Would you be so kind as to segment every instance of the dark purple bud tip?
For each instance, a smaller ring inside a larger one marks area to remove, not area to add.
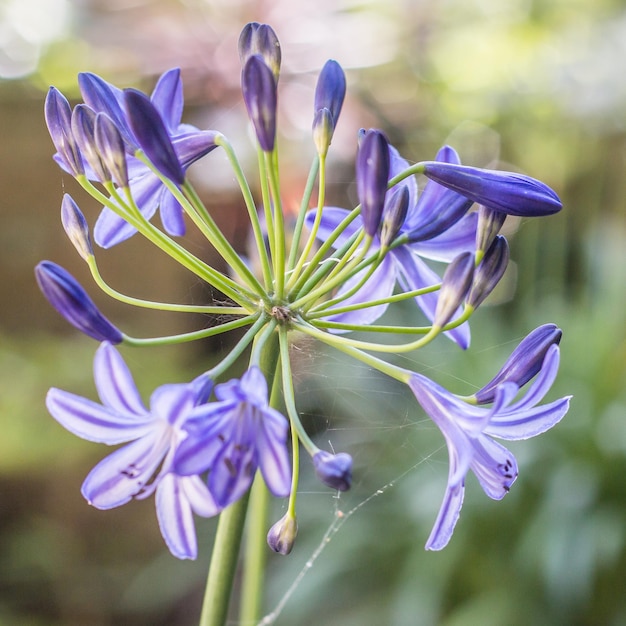
[[[65,269],[50,261],[42,261],[35,268],[36,279],[41,290],[50,303],[68,322],[87,335],[99,341],[108,341],[114,344],[121,343],[123,339],[122,333],[105,318],[81,286]]]
[[[93,255],[93,250],[90,238],[88,225],[84,216],[75,202],[69,194],[65,194],[63,198],[61,210],[61,218],[64,229],[68,237],[82,258],[86,261]]]
[[[253,125],[261,149],[266,152],[272,152],[275,144],[277,99],[275,76],[260,55],[252,55],[245,64],[242,73],[242,92],[248,115]]]
[[[497,211],[524,217],[531,217],[549,215],[561,210],[562,204],[556,193],[548,186],[536,179],[517,173],[489,170],[441,162],[427,162],[424,166],[424,174],[432,180],[461,194],[475,202]]]
[[[269,25],[256,22],[251,22],[245,26],[240,35],[238,45],[240,58],[242,65],[245,65],[249,58],[254,55],[260,55],[272,72],[275,81],[277,82],[279,77],[282,54],[279,41],[275,32]]]
[[[314,101],[314,114],[323,109],[328,109],[331,115],[334,126],[336,126],[346,93],[346,80],[344,72],[340,65],[335,60],[328,60],[322,69],[320,73],[316,87]]]
[[[148,158],[160,173],[174,182],[178,185],[183,185],[185,178],[184,171],[177,157],[164,123],[159,113],[148,97],[141,92],[133,89],[128,89],[123,93],[130,126],[140,146]]]
[[[442,285],[439,294],[434,318],[433,322],[433,326],[441,328],[447,324],[453,316],[465,298],[471,286],[474,272],[474,254],[467,252],[459,255],[451,262],[445,272],[442,281]]]
[[[504,274],[509,262],[509,248],[506,238],[502,236],[497,236],[486,253],[481,262],[474,272],[474,280],[470,291],[466,301],[469,306],[476,308],[482,303],[493,290]]]
[[[350,455],[346,453],[332,454],[321,450],[314,454],[313,459],[316,474],[322,483],[331,488],[340,491],[348,491],[351,485],[352,473],[352,459]]]
[[[371,237],[375,236],[381,221],[389,177],[390,167],[389,144],[384,134],[378,130],[370,130],[365,133],[360,142],[356,162],[356,175],[357,191],[361,207],[361,212],[365,233]]]
[[[562,331],[554,324],[546,324],[537,328],[524,338],[512,353],[495,377],[474,395],[476,401],[480,404],[493,402],[498,385],[508,382],[513,382],[520,388],[531,379],[540,371],[548,349],[553,345],[558,345],[562,336]]]
[[[297,534],[298,528],[296,518],[288,513],[273,525],[270,529],[267,535],[267,542],[269,546],[273,551],[283,555],[288,555],[292,550]]]
[[[381,246],[389,246],[395,239],[405,221],[408,210],[410,195],[407,185],[400,185],[391,191],[391,196],[385,206],[382,219],[380,238]]]

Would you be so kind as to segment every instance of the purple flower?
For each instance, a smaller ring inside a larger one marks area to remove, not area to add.
[[[493,405],[489,408],[470,405],[437,384],[420,374],[412,373],[408,384],[424,410],[440,429],[446,441],[450,462],[447,488],[438,516],[425,547],[430,550],[439,550],[445,547],[450,540],[462,506],[466,473],[470,470],[475,474],[482,488],[490,498],[498,500],[504,497],[517,477],[518,471],[516,459],[509,450],[495,441],[492,437],[508,440],[519,440],[533,437],[546,431],[559,422],[568,410],[570,397],[565,397],[545,405],[537,406],[551,387],[557,373],[559,361],[559,347],[553,344],[546,352],[537,378],[520,399],[515,400],[520,387],[512,381],[503,382],[495,389]]]
[[[327,486],[340,491],[346,491],[350,489],[352,478],[352,459],[350,455],[345,453],[332,454],[328,452],[320,450],[313,455],[313,462],[316,474],[320,481]]]
[[[373,237],[377,232],[381,222],[390,170],[390,153],[388,141],[381,131],[373,129],[366,132],[363,136],[359,145],[356,162],[356,176],[357,192],[361,206],[361,214],[364,230],[367,236]]]
[[[261,55],[255,54],[248,59],[243,68],[241,80],[243,97],[248,114],[254,128],[259,145],[263,151],[270,152],[274,149],[276,134],[277,92],[276,81],[271,69],[265,62]]]
[[[132,155],[140,145],[158,167],[160,163],[154,141],[150,142],[149,132],[151,125],[145,122],[145,107],[139,112],[131,105],[134,124],[130,122],[124,92],[94,74],[83,73],[79,75],[79,85],[85,102],[95,113],[104,113],[114,123],[126,147],[127,155],[128,184],[136,203],[146,219],[151,219],[158,207],[165,230],[171,235],[178,236],[185,234],[185,227],[182,207],[153,172]],[[180,168],[184,174],[190,165],[214,149],[217,133],[213,131],[201,131],[193,126],[181,123],[183,104],[182,82],[179,69],[173,69],[164,73],[159,79],[150,97],[152,126],[158,126],[162,133],[164,127],[175,156],[170,151],[164,160],[176,174],[175,182],[180,182]],[[99,246],[109,248],[127,239],[135,233],[136,229],[110,209],[105,206],[95,226],[94,237]],[[165,142],[161,133],[159,143]],[[180,166],[173,165],[174,158]]]
[[[391,296],[397,282],[404,291],[419,289],[441,282],[440,276],[424,262],[422,258],[449,262],[463,252],[473,251],[475,246],[476,218],[475,214],[465,215],[471,204],[466,198],[435,183],[428,181],[418,200],[417,184],[413,176],[396,185],[408,189],[409,199],[408,209],[403,224],[397,230],[397,237],[405,236],[407,242],[390,249],[364,286],[336,306],[344,306],[362,303]],[[328,316],[324,319],[343,323],[367,325],[371,324],[385,312],[387,305],[383,304]],[[345,210],[337,207],[324,207],[318,237],[325,241],[347,215]],[[434,317],[438,297],[436,293],[431,293],[416,298],[416,302],[431,321]],[[402,158],[394,148],[390,146],[390,179],[409,167],[408,162]],[[470,337],[468,323],[445,333],[465,349],[469,344]],[[340,248],[364,223],[358,217],[337,239],[334,245]],[[455,151],[445,146],[437,155],[437,159],[457,163],[459,159]],[[382,220],[384,225],[389,208],[397,203],[397,191],[387,194]],[[363,274],[358,274],[344,284],[338,295],[349,290],[362,279]],[[371,249],[373,253],[381,246],[380,236],[375,234]],[[306,215],[309,226],[313,223],[314,211]]]
[[[208,487],[219,506],[225,507],[240,498],[249,488],[258,467],[270,491],[277,497],[289,496],[291,484],[291,468],[287,446],[288,423],[285,416],[268,406],[267,384],[259,367],[252,367],[242,377],[216,386],[215,393],[218,401],[198,407],[185,426],[188,436],[181,444],[176,455],[175,470],[180,475],[198,474],[208,470]]]
[[[72,275],[60,266],[50,261],[42,261],[35,267],[35,273],[38,284],[43,294],[54,308],[72,325],[82,332],[99,341],[109,341],[113,343],[119,343],[123,341],[123,335],[99,310],[85,291]]]
[[[461,194],[475,202],[494,210],[517,216],[541,216],[553,214],[561,210],[562,204],[556,193],[549,187],[540,181],[525,175],[509,172],[489,170],[448,163],[430,162],[424,165],[424,174],[432,180]]]
[[[201,387],[195,383],[164,385],[153,391],[149,411],[142,402],[130,372],[117,350],[105,342],[99,347],[94,360],[94,377],[101,404],[53,387],[48,393],[46,402],[49,412],[64,427],[81,438],[110,445],[126,443],[95,466],[85,479],[81,491],[89,503],[100,509],[110,509],[124,504],[134,498],[145,498],[156,490],[156,507],[161,532],[172,553],[179,558],[195,558],[197,550],[192,512],[205,516],[215,515],[221,510],[201,480],[196,476],[183,477],[172,474],[172,459],[177,446],[184,435],[182,426],[196,408]]]

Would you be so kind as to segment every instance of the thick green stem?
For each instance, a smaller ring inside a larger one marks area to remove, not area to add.
[[[248,502],[248,493],[246,495],[223,511],[220,515],[208,576],[205,594],[199,626],[225,626],[230,598],[236,569]]]

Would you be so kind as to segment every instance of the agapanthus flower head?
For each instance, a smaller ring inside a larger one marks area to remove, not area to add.
[[[474,273],[474,277],[472,286],[466,300],[467,305],[476,308],[485,300],[499,282],[504,274],[508,265],[509,259],[509,247],[505,237],[498,235],[494,240]]]
[[[295,516],[288,512],[269,529],[267,536],[267,542],[270,548],[275,552],[284,555],[288,555],[292,550],[297,535],[298,525]]]
[[[99,310],[83,288],[72,275],[60,266],[50,261],[42,261],[35,267],[35,273],[38,284],[43,294],[54,308],[71,324],[82,332],[99,341],[108,341],[115,344],[122,342],[123,335]]]
[[[359,144],[356,162],[356,176],[357,192],[360,204],[364,231],[369,237],[373,237],[377,232],[381,222],[390,170],[389,144],[384,134],[380,130],[372,129],[365,133]]]
[[[542,406],[538,406],[552,385],[558,369],[559,357],[559,347],[553,344],[546,352],[537,377],[532,385],[520,399],[515,400],[520,387],[513,382],[507,381],[497,385],[493,395],[493,404],[490,408],[470,405],[426,377],[416,373],[411,374],[409,385],[420,405],[441,431],[446,441],[450,462],[447,488],[438,516],[426,545],[426,549],[439,550],[445,547],[449,541],[460,514],[463,500],[466,474],[470,469],[475,474],[482,488],[490,498],[498,500],[504,497],[517,477],[518,471],[517,463],[512,453],[491,437],[509,440],[526,439],[541,434],[559,422],[568,410],[570,397],[564,397]]]
[[[536,328],[524,338],[511,354],[494,378],[478,391],[474,395],[475,400],[480,404],[493,402],[498,386],[508,382],[513,383],[521,387],[534,377],[541,369],[547,353],[551,346],[559,344],[562,336],[562,331],[555,324],[549,323]]]
[[[279,77],[281,62],[281,47],[277,36],[274,30],[267,24],[263,24],[256,22],[251,22],[244,27],[240,35],[238,45],[240,58],[242,65],[245,65],[249,58],[254,55],[260,55],[272,72],[275,81],[277,82]]]
[[[215,392],[217,400],[197,408],[193,417],[185,425],[187,436],[178,449],[175,461],[176,473],[183,475],[193,475],[208,471],[208,487],[216,502],[224,508],[241,497],[249,488],[258,467],[271,493],[278,497],[287,497],[291,487],[291,469],[287,445],[288,423],[285,417],[268,405],[267,384],[260,369],[254,365],[239,379],[216,385]]]
[[[64,427],[81,438],[110,445],[122,443],[126,444],[99,462],[86,477],[81,490],[87,501],[98,509],[108,509],[123,505],[134,498],[145,498],[156,490],[156,507],[161,532],[172,553],[179,558],[195,558],[197,550],[193,513],[209,517],[216,514],[221,510],[200,478],[196,476],[178,476],[171,471],[173,453],[184,434],[181,427],[198,405],[197,388],[194,384],[176,384],[160,386],[152,394],[149,410],[143,403],[130,372],[119,353],[110,343],[105,342],[99,347],[94,360],[94,377],[101,404],[65,391],[53,388],[47,393],[46,404],[51,415]]]
[[[158,111],[146,95],[136,89],[127,89],[123,94],[130,126],[139,145],[156,168],[161,174],[180,185],[184,184],[185,174],[177,156],[169,136],[167,128]]]
[[[346,491],[350,489],[352,478],[352,457],[346,453],[333,454],[325,451],[319,450],[313,456],[313,461],[315,472],[318,478],[322,483],[331,488],[340,491]]]
[[[52,140],[57,152],[55,158],[60,165],[74,176],[85,174],[82,156],[71,129],[71,108],[68,101],[58,89],[51,87],[47,95],[44,108],[45,120]]]
[[[424,174],[432,180],[459,193],[471,200],[486,207],[509,214],[525,217],[550,215],[561,210],[562,204],[556,193],[543,182],[525,175],[509,172],[484,169],[442,162],[427,162],[424,166]]]
[[[93,248],[90,240],[88,224],[83,214],[73,199],[69,194],[64,194],[62,202],[61,213],[61,218],[63,227],[68,237],[82,258],[86,261],[93,255]]]
[[[247,111],[261,149],[267,152],[273,151],[275,142],[276,130],[277,97],[276,80],[270,68],[259,54],[255,54],[248,58],[242,70],[242,92]]]

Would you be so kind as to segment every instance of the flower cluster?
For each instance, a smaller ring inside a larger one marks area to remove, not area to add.
[[[491,438],[520,439],[536,436],[555,425],[568,410],[568,397],[540,405],[557,373],[561,332],[554,324],[543,325],[523,340],[496,377],[471,397],[458,397],[419,373],[400,368],[380,356],[415,351],[443,334],[464,350],[470,346],[469,319],[503,277],[509,258],[508,243],[499,231],[507,215],[537,218],[561,210],[558,196],[542,182],[524,175],[464,166],[454,149],[444,145],[433,160],[410,164],[378,129],[362,130],[356,141],[355,175],[359,204],[351,210],[325,205],[327,158],[346,92],[346,77],[339,63],[329,59],[319,75],[312,108],[312,166],[293,231],[287,232],[281,201],[276,115],[281,61],[280,41],[268,25],[253,23],[246,26],[239,39],[242,94],[258,153],[258,195],[242,170],[235,150],[223,133],[182,124],[183,100],[180,70],[163,73],[150,96],[133,89],[120,90],[94,74],[81,74],[78,80],[84,102],[73,107],[54,86],[48,93],[44,111],[58,164],[103,206],[94,228],[95,243],[108,249],[138,233],[222,295],[219,303],[196,305],[148,301],[123,294],[106,283],[100,274],[87,220],[71,196],[64,196],[61,211],[63,227],[100,288],[115,299],[138,307],[205,314],[214,320],[208,327],[174,337],[136,338],[122,332],[100,312],[85,290],[66,270],[47,260],[36,266],[37,281],[47,300],[75,327],[101,343],[95,355],[94,376],[100,403],[54,388],[47,396],[47,409],[60,424],[82,438],[111,445],[124,444],[98,464],[86,478],[81,491],[90,504],[104,510],[155,494],[157,516],[166,545],[178,558],[194,558],[198,552],[193,515],[213,516],[243,498],[258,473],[273,496],[289,499],[286,515],[268,530],[269,547],[285,555],[291,551],[297,534],[296,501],[301,446],[310,456],[318,478],[332,490],[350,489],[353,459],[345,452],[333,454],[316,447],[299,420],[289,349],[295,332],[306,334],[406,384],[447,441],[450,458],[449,486],[426,548],[439,549],[448,543],[461,508],[466,473],[471,469],[490,498],[503,498],[518,474],[515,458]],[[233,349],[216,365],[187,384],[165,384],[153,392],[147,409],[115,344],[145,346],[191,341],[236,329],[245,330]],[[249,217],[257,271],[233,249],[186,176],[189,166],[219,148],[230,163]],[[206,238],[228,266],[228,274],[213,268],[190,250],[183,237],[190,223]],[[378,322],[390,305],[412,300],[423,325],[391,326]],[[248,361],[243,376],[223,382],[231,366],[245,357]],[[517,400],[518,390],[535,378],[525,394]],[[351,337],[352,330],[367,333],[365,340]],[[151,221],[158,209],[162,227]],[[418,174],[429,179],[419,190]]]

